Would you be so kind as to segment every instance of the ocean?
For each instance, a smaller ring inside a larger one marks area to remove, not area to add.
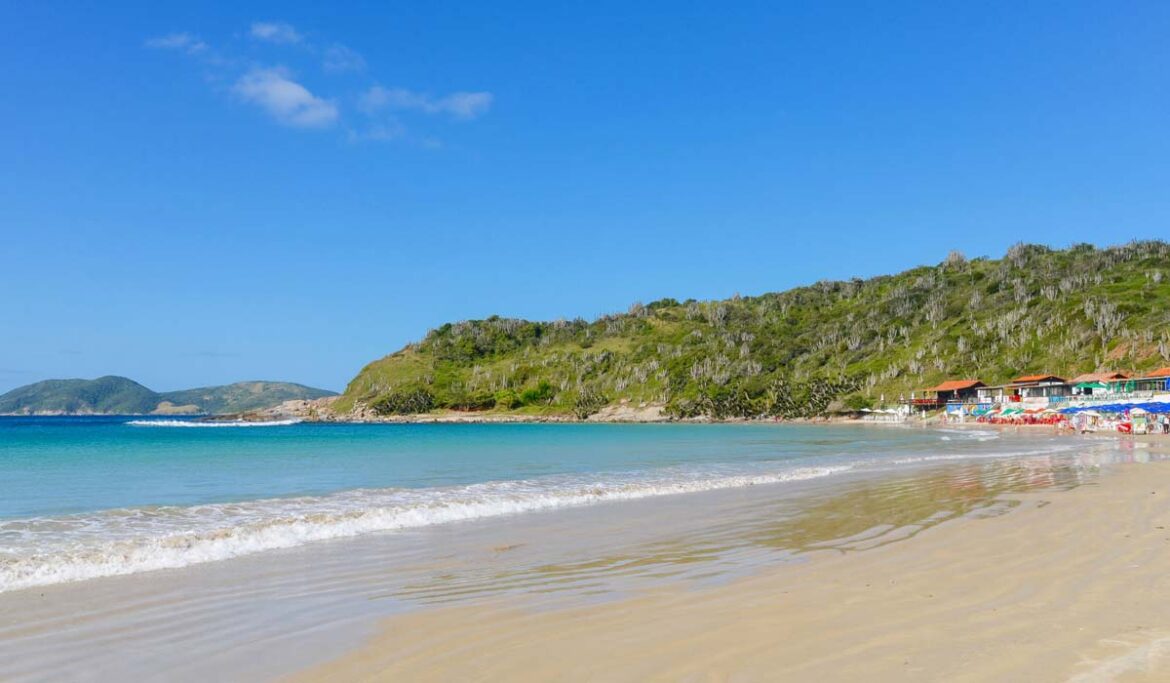
[[[692,424],[433,424],[201,423],[186,419],[119,417],[0,417],[0,681],[209,680],[272,680],[341,655],[371,637],[386,618],[424,610],[496,604],[542,610],[608,601],[664,590],[700,590],[807,560],[817,552],[856,553],[902,541],[948,520],[1009,514],[1017,503],[1012,493],[1058,492],[1094,481],[1113,462],[1151,457],[1147,444],[1053,434],[1045,430],[942,429],[892,425]]]
[[[49,585],[213,563],[338,539],[380,535],[498,517],[539,514],[552,510],[773,484],[779,485],[897,471],[947,461],[1034,456],[1067,452],[1077,446],[1075,439],[1044,437],[1004,441],[996,431],[967,429],[947,431],[892,427],[754,424],[717,425],[497,424],[356,425],[311,423],[202,423],[190,420],[116,417],[0,417],[0,593]]]

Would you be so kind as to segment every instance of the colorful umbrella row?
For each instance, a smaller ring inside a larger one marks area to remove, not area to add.
[[[1170,413],[1170,402],[1123,402],[1098,405],[1077,406],[1064,408],[1059,411],[1063,414],[1073,414],[1093,411],[1100,412],[1121,413],[1138,409],[1153,413]]]

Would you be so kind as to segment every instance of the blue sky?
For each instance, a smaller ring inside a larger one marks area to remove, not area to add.
[[[125,374],[159,390],[251,379],[282,379],[340,390],[359,368],[446,321],[499,314],[532,318],[590,317],[665,296],[707,298],[778,290],[822,279],[873,275],[942,260],[950,249],[995,256],[1019,240],[1061,245],[1169,236],[1170,5],[1163,3],[894,2],[882,3],[348,3],[42,3],[2,5],[0,129],[0,391],[43,378]]]

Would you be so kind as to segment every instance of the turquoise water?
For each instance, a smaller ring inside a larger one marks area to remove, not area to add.
[[[1056,439],[1036,439],[1005,453],[995,432],[787,425],[349,425],[300,423],[268,426],[193,426],[174,421],[150,423],[104,418],[0,418],[0,591],[216,561],[324,540],[551,509],[746,486],[790,482],[919,465],[933,461],[1056,452],[1070,447]]]

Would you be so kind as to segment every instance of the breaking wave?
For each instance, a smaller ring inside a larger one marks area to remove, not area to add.
[[[297,419],[291,419],[264,421],[244,421],[240,420],[215,422],[211,421],[177,420],[141,420],[127,420],[126,425],[141,427],[173,427],[196,428],[219,428],[236,427],[240,428],[286,426],[298,424],[302,421]]]
[[[85,514],[0,521],[0,592],[73,581],[181,567],[298,546],[317,541],[521,513],[653,497],[812,479],[849,471],[852,465],[792,468],[770,473],[734,474],[712,470],[555,477],[516,481],[500,481],[445,488],[353,490],[325,496],[259,500],[187,507],[169,506],[117,509]]]

